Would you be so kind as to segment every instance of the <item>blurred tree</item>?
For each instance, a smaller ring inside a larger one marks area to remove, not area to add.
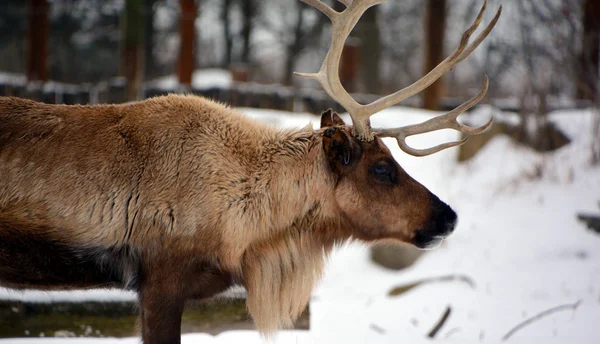
[[[304,11],[308,10],[308,6],[304,3],[300,3],[297,7],[295,13],[296,13],[295,24],[293,28],[293,37],[291,42],[287,45],[286,54],[286,60],[284,74],[284,85],[291,85],[293,80],[293,74],[296,61],[303,47],[303,41]]]
[[[242,0],[242,16],[244,20],[242,30],[243,46],[241,58],[241,62],[244,64],[249,65],[250,61],[251,45],[251,38],[254,25],[253,24],[256,13],[255,9],[256,5],[255,1],[251,0]]]
[[[224,38],[225,42],[225,48],[223,64],[223,68],[229,68],[232,62],[233,39],[234,39],[232,32],[231,25],[229,18],[231,8],[232,0],[222,0],[221,21],[223,25]]]
[[[368,93],[377,94],[381,92],[380,68],[381,64],[382,49],[381,36],[379,26],[379,15],[380,7],[376,6],[371,8],[366,11],[361,19],[357,24],[354,36],[360,39],[360,73],[360,77],[364,92]]]
[[[591,145],[591,160],[592,164],[600,164],[600,61],[600,2],[596,0],[585,0],[582,6],[583,18],[583,27],[582,52],[579,59],[577,94],[579,99],[585,99],[593,101],[596,116],[592,125],[592,131],[594,139]]]
[[[573,37],[579,36],[574,22],[573,15],[578,4],[574,2],[564,2],[549,0],[538,1],[528,0],[517,2],[519,38],[516,42],[519,46],[519,60],[522,68],[518,85],[521,89],[519,96],[520,131],[514,136],[517,140],[539,151],[547,151],[559,148],[564,142],[559,137],[563,134],[556,135],[555,127],[548,119],[551,98],[563,97],[572,86],[575,73],[573,65],[577,50],[576,43]]]
[[[258,27],[268,32],[275,37],[275,42],[279,43],[284,56],[283,61],[283,75],[280,81],[287,85],[291,85],[293,80],[293,72],[298,61],[306,50],[320,48],[323,29],[328,21],[327,17],[318,12],[317,10],[298,1],[288,1],[282,2],[278,0],[264,0],[260,11],[257,12],[261,15],[256,17]],[[275,74],[271,65],[268,69],[270,74]],[[269,47],[271,51],[274,47]]]
[[[25,73],[27,60],[25,56],[27,31],[27,26],[28,10],[27,3],[21,0],[5,0],[0,3],[0,70],[11,72]]]
[[[178,62],[178,78],[180,85],[187,87],[191,86],[193,70],[194,70],[194,54],[195,32],[194,24],[197,16],[197,6],[194,0],[180,0],[180,6],[181,10],[180,19],[180,46]]]
[[[179,33],[180,9],[179,0],[158,0],[155,6],[154,17],[154,24],[155,28],[153,54],[155,58],[157,76],[161,76],[169,74],[176,74],[178,54]]]
[[[221,20],[223,27],[225,45],[225,49],[222,67],[229,68],[234,63],[238,64],[235,70],[240,70],[245,69],[244,73],[247,74],[247,67],[250,63],[251,43],[254,19],[256,15],[255,2],[251,0],[222,0],[221,9]],[[241,26],[235,33],[232,15],[233,10],[239,11],[233,14],[239,14],[241,21]],[[240,45],[236,47],[235,42],[240,42]]]
[[[582,4],[582,12],[583,16],[582,23],[583,28],[582,51],[578,63],[579,66],[578,71],[577,96],[580,99],[594,100],[598,97],[600,74],[600,1],[596,0],[584,0]]]
[[[430,71],[444,58],[443,54],[445,25],[446,19],[446,0],[428,0],[426,5],[425,26],[426,37],[425,40],[425,62],[423,76]],[[439,110],[443,89],[442,77],[441,78],[423,91],[423,105],[424,109]]]
[[[46,81],[48,77],[47,68],[47,58],[48,52],[47,50],[49,26],[48,21],[48,13],[49,7],[46,0],[29,0],[28,5],[29,12],[28,31],[28,40],[27,79],[30,81]]]
[[[49,71],[51,79],[66,82],[95,82],[119,75],[121,66],[119,62],[121,57],[119,46],[123,35],[120,29],[120,20],[122,9],[122,3],[118,0],[93,1],[85,0],[55,0],[50,3],[50,14],[51,28],[49,43],[52,48],[49,55]]]
[[[123,40],[121,73],[127,80],[126,98],[131,101],[136,100],[140,97],[142,89],[144,64],[144,26],[143,0],[126,0],[123,15]]]
[[[155,17],[155,11],[159,0],[143,0],[143,10],[144,36],[144,79],[146,80],[158,77],[156,61],[154,54],[155,40],[155,29],[154,25]]]
[[[83,21],[84,15],[82,15],[79,9],[78,3],[73,1],[68,2],[64,1],[60,1],[52,4],[51,11],[51,33],[49,38],[52,49],[49,62],[50,74],[50,79],[63,82],[80,82],[74,74],[82,73],[82,65],[77,61],[80,57],[78,53],[79,48],[73,37],[82,31]],[[78,70],[78,73],[69,73],[70,70]]]
[[[491,99],[506,93],[502,89],[502,79],[514,74],[522,53],[518,40],[518,31],[519,25],[507,25],[508,21],[516,19],[510,11],[510,6],[505,6],[504,13],[492,32],[468,59],[457,66],[456,73],[449,72],[450,78],[446,79],[447,84],[453,83],[453,86],[460,83],[457,77],[462,77],[469,86],[479,87],[482,75],[487,75],[491,81],[486,97]],[[481,6],[481,0],[473,0],[466,5],[466,10],[462,10],[461,31],[471,24]],[[460,97],[471,96],[471,87],[453,87],[451,90],[448,86],[446,94]],[[495,13],[494,11],[500,4],[502,0],[490,0],[484,22],[488,22]],[[455,39],[457,44],[461,36],[454,34],[451,38]],[[508,92],[518,92],[516,87],[512,87]]]
[[[404,1],[391,1],[381,5],[379,21],[386,24],[380,26],[382,45],[381,78],[386,87],[385,94],[393,91],[421,77],[423,50],[421,46],[423,42],[423,31],[415,28],[423,28],[423,14],[425,9],[421,0],[406,0]]]

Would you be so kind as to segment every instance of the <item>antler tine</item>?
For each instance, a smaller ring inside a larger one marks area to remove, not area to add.
[[[478,15],[472,24],[463,34],[459,46],[445,59],[421,79],[399,91],[377,100],[365,106],[368,112],[373,114],[378,112],[412,96],[422,91],[436,81],[445,73],[467,57],[488,35],[494,27],[500,17],[502,10],[502,6],[500,6],[492,21],[488,25],[476,38],[471,44],[468,44],[471,36],[475,31],[482,20],[487,4],[486,0]]]
[[[371,141],[374,137],[370,125],[369,117],[373,114],[366,111],[365,107],[354,100],[344,88],[341,83],[339,75],[339,64],[345,41],[348,36],[364,12],[369,8],[375,5],[385,2],[387,0],[340,0],[348,7],[342,12],[337,12],[319,0],[300,0],[303,2],[316,8],[329,17],[332,22],[332,37],[330,47],[324,59],[319,72],[315,73],[295,73],[296,75],[313,79],[319,81],[325,91],[336,101],[346,109],[351,117],[354,125],[353,130],[355,136],[359,139],[365,141]]]
[[[476,38],[467,48],[463,50],[461,54],[456,58],[456,63],[460,62],[470,55],[489,34],[493,29],[499,19],[502,12],[502,5],[500,5],[498,10],[488,25]],[[482,8],[478,17],[483,15],[483,14],[487,1],[486,2]],[[479,17],[479,22],[481,19]],[[461,36],[461,40],[463,39]]]
[[[486,0],[476,18],[469,28],[463,34],[459,46],[445,59],[421,79],[401,90],[366,105],[362,105],[355,101],[344,88],[341,83],[338,70],[344,42],[364,12],[372,6],[385,2],[387,0],[338,0],[347,6],[344,11],[338,12],[319,0],[300,0],[316,8],[329,17],[333,24],[331,45],[324,59],[320,69],[317,73],[294,73],[297,75],[317,80],[331,97],[347,110],[353,121],[353,135],[363,141],[370,141],[374,139],[375,133],[371,128],[370,117],[374,114],[424,90],[455,65],[466,58],[489,34],[497,22],[502,11],[501,5],[493,19],[481,33],[469,44],[471,36],[479,26],[483,18],[487,5]],[[430,120],[419,125],[406,127],[395,130],[382,130],[377,133],[383,136],[391,136],[396,137],[401,148],[410,154],[419,156],[431,154],[446,148],[461,144],[463,142],[452,142],[424,150],[413,149],[406,145],[405,138],[408,136],[444,128],[451,128],[462,132],[468,135],[474,135],[484,131],[491,125],[491,121],[483,127],[475,128],[464,126],[456,121],[456,117],[471,107],[483,97],[487,89],[488,81],[486,76],[484,90],[477,96],[442,117]]]
[[[333,18],[339,13],[331,8],[331,7],[319,0],[300,0],[300,1],[305,3],[306,4],[314,7],[331,19],[333,22]]]
[[[343,4],[347,7],[349,7],[352,3],[353,0],[337,0]]]
[[[439,117],[436,117],[419,124],[390,129],[377,129],[376,134],[381,137],[394,137],[403,151],[414,156],[426,156],[440,151],[444,149],[460,145],[466,142],[469,136],[480,134],[484,132],[490,128],[493,122],[493,116],[485,125],[478,127],[473,127],[461,124],[457,121],[457,117],[478,103],[485,95],[489,86],[489,79],[485,75],[483,87],[477,95],[446,114]],[[442,129],[451,129],[459,131],[467,136],[460,141],[456,141],[442,144],[426,149],[416,149],[407,145],[406,138],[410,136],[435,131]]]

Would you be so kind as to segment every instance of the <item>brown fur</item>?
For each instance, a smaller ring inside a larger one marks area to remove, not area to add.
[[[390,238],[411,242],[417,229],[429,228],[432,221],[431,194],[402,170],[379,139],[372,142],[358,142],[334,112],[323,114],[322,129],[281,130],[251,120],[225,106],[196,96],[171,95],[125,105],[81,106],[48,105],[21,99],[0,97],[0,235],[8,244],[0,244],[0,284],[13,288],[61,289],[118,286],[139,291],[144,343],[178,342],[181,312],[186,298],[208,298],[237,282],[248,288],[248,308],[261,332],[269,332],[290,325],[307,304],[313,286],[321,274],[325,256],[335,244],[353,237],[369,241]],[[394,168],[394,182],[373,180],[373,166],[384,159]],[[30,264],[16,266],[11,259],[15,253]],[[27,247],[37,247],[38,252],[28,253]],[[45,263],[35,257],[43,254]]]

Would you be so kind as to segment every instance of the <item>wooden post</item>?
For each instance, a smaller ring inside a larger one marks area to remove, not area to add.
[[[29,0],[28,39],[27,66],[27,77],[29,81],[47,81],[48,76],[47,71],[47,59],[48,51],[47,47],[49,26],[48,19],[48,14],[49,6],[46,0]]]
[[[231,72],[233,82],[248,82],[249,80],[249,70],[246,64],[234,64],[229,67],[229,71]]]
[[[424,75],[433,69],[443,58],[443,49],[446,13],[446,0],[428,0],[427,3],[425,25],[426,36],[425,41],[425,54]],[[440,79],[424,90],[423,95],[423,108],[434,110],[438,110],[440,106],[440,102],[443,90],[443,86],[442,79]]]
[[[144,67],[144,62],[143,58],[144,47],[143,43],[144,37],[144,27],[143,4],[142,0],[126,0],[123,21],[123,39],[122,62],[121,74],[127,79],[126,94],[126,100],[131,101],[137,100],[141,92]]]
[[[192,76],[194,68],[194,45],[195,35],[194,24],[197,14],[195,2],[194,0],[180,0],[181,13],[180,24],[180,39],[181,39],[179,56],[178,61],[178,77],[180,85],[190,87],[192,80]]]

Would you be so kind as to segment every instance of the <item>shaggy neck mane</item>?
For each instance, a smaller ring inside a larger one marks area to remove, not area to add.
[[[325,258],[333,247],[335,242],[342,239],[334,233],[341,227],[336,219],[327,217],[331,194],[323,185],[333,185],[322,150],[320,134],[311,131],[309,140],[302,132],[288,132],[290,142],[282,144],[282,151],[272,160],[274,165],[272,170],[279,171],[273,178],[270,192],[277,225],[267,236],[250,244],[244,253],[242,260],[242,271],[244,283],[247,290],[247,307],[261,333],[267,334],[283,327],[291,327],[308,303],[313,287],[322,274]]]

